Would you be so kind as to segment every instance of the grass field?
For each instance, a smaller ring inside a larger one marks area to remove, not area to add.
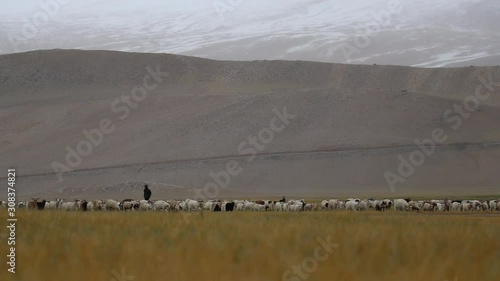
[[[232,280],[419,280],[457,281],[466,280],[497,280],[500,276],[500,215],[492,213],[399,213],[388,211],[383,213],[367,212],[346,212],[264,213],[176,213],[104,212],[18,211],[16,234],[16,274],[8,273],[5,261],[7,253],[7,232],[5,226],[1,228],[0,252],[2,257],[0,280],[101,280],[105,281],[142,280]],[[0,218],[6,224],[6,212],[2,210]],[[298,274],[294,266],[304,265]],[[322,245],[332,243],[325,249]]]

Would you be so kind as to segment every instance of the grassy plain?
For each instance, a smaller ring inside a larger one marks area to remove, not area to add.
[[[176,281],[191,280],[242,280],[418,280],[457,281],[466,280],[497,280],[500,275],[500,213],[421,213],[321,211],[317,212],[285,213],[270,212],[210,213],[97,212],[21,211],[17,213],[16,243],[17,259],[16,274],[8,273],[5,261],[7,253],[7,227],[2,227],[0,233],[1,272],[0,280],[99,280],[108,281],[172,280]],[[329,255],[324,261],[317,261],[314,270],[301,269],[302,277],[293,273],[293,267],[304,264],[312,268],[315,249],[322,246],[318,239],[338,244],[331,253],[319,249],[322,256]],[[1,211],[0,220],[6,222],[6,211]],[[118,278],[124,272],[124,278]]]

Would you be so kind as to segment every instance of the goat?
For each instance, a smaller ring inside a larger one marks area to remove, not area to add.
[[[36,209],[37,207],[38,199],[40,198],[32,198],[32,200],[28,202],[28,209]]]

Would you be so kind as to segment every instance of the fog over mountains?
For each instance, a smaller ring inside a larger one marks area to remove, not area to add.
[[[263,1],[236,0],[196,1],[62,1],[69,3],[55,6],[47,5],[46,13],[39,3],[52,1],[9,1],[3,1],[0,13],[0,54],[54,48],[96,50],[113,50],[137,52],[171,53],[226,60],[247,60],[266,59],[303,60],[358,64],[386,64],[428,67],[483,65],[500,65],[500,31],[497,26],[500,15],[500,2],[493,0],[445,0],[441,1],[379,0],[330,1],[322,0]],[[350,57],[344,54],[346,45],[357,47]]]

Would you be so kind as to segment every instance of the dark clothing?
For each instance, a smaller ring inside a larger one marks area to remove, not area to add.
[[[149,200],[152,194],[151,190],[146,186],[144,190],[144,198],[145,200]]]

